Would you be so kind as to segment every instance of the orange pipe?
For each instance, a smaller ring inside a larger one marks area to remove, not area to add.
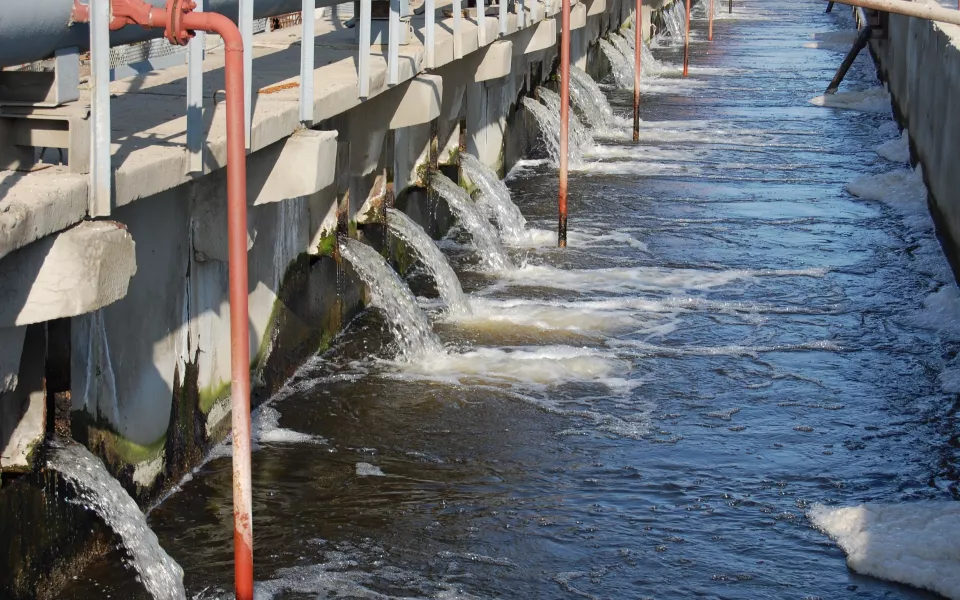
[[[243,79],[243,43],[239,29],[228,17],[212,12],[191,13],[196,6],[191,0],[168,0],[166,10],[153,7],[140,0],[113,0],[111,29],[118,29],[130,24],[138,24],[144,28],[167,28],[167,39],[176,44],[185,44],[195,31],[213,32],[223,38],[225,49],[225,76],[227,124],[227,188],[228,222],[229,288],[231,335],[233,474],[235,585],[236,600],[253,600],[251,447],[248,302],[247,211],[244,90]],[[89,11],[77,1],[73,18],[78,21],[89,21]],[[175,17],[171,25],[171,11],[178,11]]]
[[[568,151],[569,99],[570,63],[570,18],[571,0],[562,0],[561,39],[560,57],[561,85],[560,131],[559,202],[558,245],[561,249],[567,247],[567,185]]]
[[[688,77],[689,55],[690,23],[691,5],[692,0],[685,0],[685,10],[686,14],[685,31],[684,48],[683,71],[683,77]]]
[[[714,10],[714,0],[709,0],[709,22],[708,37],[708,41],[712,41],[713,37],[713,32]]]
[[[633,141],[639,141],[639,128],[640,118],[639,114],[640,96],[640,87],[642,67],[641,63],[643,46],[642,27],[643,20],[642,15],[642,10],[643,0],[636,0],[636,15],[634,20],[635,40],[635,67],[634,90],[634,100]]]

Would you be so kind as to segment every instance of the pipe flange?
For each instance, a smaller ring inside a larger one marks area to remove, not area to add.
[[[192,0],[167,0],[166,11],[168,16],[167,25],[165,32],[165,37],[171,44],[181,46],[185,45],[195,36],[194,32],[186,29],[183,25],[183,16],[193,11],[198,5]]]

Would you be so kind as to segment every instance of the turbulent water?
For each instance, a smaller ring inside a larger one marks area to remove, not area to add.
[[[583,154],[585,150],[593,146],[593,138],[591,133],[584,125],[573,110],[568,110],[569,117],[568,144],[572,147],[579,149],[579,153]],[[562,104],[561,97],[556,92],[544,87],[539,87],[538,92],[540,99],[551,113],[557,115],[558,123]]]
[[[686,27],[686,15],[684,2],[675,2],[661,13],[664,25],[663,33],[669,42],[673,45],[682,45],[685,37]]]
[[[478,205],[485,210],[487,216],[496,220],[502,238],[506,241],[515,243],[525,238],[526,221],[519,209],[511,199],[509,190],[504,182],[490,169],[475,157],[465,152],[461,152],[459,156],[462,170],[469,180],[481,189],[481,197]]]
[[[469,232],[482,262],[490,269],[498,271],[506,271],[514,268],[501,243],[496,230],[489,220],[480,214],[474,203],[465,190],[441,173],[433,173],[431,181],[431,186],[448,204],[457,217],[462,227]]]
[[[469,301],[463,291],[459,279],[444,255],[422,227],[405,214],[393,208],[387,208],[387,221],[391,232],[403,241],[416,252],[424,266],[430,271],[436,283],[440,295],[447,304],[447,310],[453,315],[465,315],[471,312]]]
[[[80,444],[55,444],[49,451],[47,461],[48,468],[59,473],[68,483],[75,494],[73,501],[98,515],[120,538],[129,557],[129,562],[137,574],[145,590],[156,600],[183,600],[186,596],[182,580],[183,572],[179,565],[164,551],[136,503],[106,469],[101,461]]]
[[[924,587],[958,598],[955,553],[960,455],[957,395],[960,391],[960,293],[938,243],[921,181],[887,105],[881,113],[874,66],[866,53],[858,57],[843,86],[856,100],[832,107],[813,105],[843,53],[806,47],[813,35],[853,30],[848,10],[824,14],[822,3],[787,0],[737,0],[735,17],[716,21],[713,46],[706,41],[704,20],[692,21],[691,78],[645,78],[640,144],[598,136],[590,161],[569,173],[570,247],[555,249],[557,170],[545,161],[521,162],[506,181],[531,236],[545,234],[544,244],[526,246],[524,266],[503,269],[481,264],[459,236],[439,242],[471,305],[470,315],[447,315],[419,268],[401,282],[376,253],[363,260],[379,266],[364,275],[373,291],[410,286],[434,323],[425,320],[407,290],[401,308],[366,311],[352,321],[331,350],[302,367],[271,405],[284,436],[262,439],[253,460],[257,598],[465,598],[736,599],[933,600]],[[231,596],[230,461],[216,457],[151,514],[150,523],[165,548],[184,568],[187,591],[200,600]],[[134,577],[109,556],[64,595],[81,599],[143,597]],[[420,316],[402,316],[432,329],[445,351],[404,358],[389,323],[408,308]],[[453,181],[440,181],[480,254],[484,235],[498,233]],[[615,116],[631,115],[632,92],[606,89]],[[680,64],[682,48],[662,44],[652,49],[665,64]]]
[[[442,353],[442,344],[433,331],[432,326],[418,306],[415,298],[408,287],[378,252],[369,246],[355,240],[347,239],[341,245],[342,256],[350,263],[361,278],[369,287],[374,305],[380,309],[386,317],[399,349],[399,356],[408,361]]]
[[[623,89],[632,88],[634,84],[634,59],[626,55],[615,45],[606,39],[600,37],[599,44],[605,55],[610,63],[614,81],[618,87]]]
[[[619,127],[625,127],[627,124],[626,120],[615,115],[606,97],[596,82],[587,73],[572,64],[570,70],[570,93],[572,103],[577,106],[593,130],[599,134],[609,133]]]

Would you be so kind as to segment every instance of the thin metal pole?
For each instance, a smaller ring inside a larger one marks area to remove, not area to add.
[[[358,93],[359,97],[365,99],[369,96],[370,74],[371,20],[371,11],[372,9],[371,0],[360,0],[360,11],[359,20],[356,26],[359,27],[358,56]]]
[[[567,184],[568,150],[569,100],[570,65],[570,20],[571,0],[562,0],[562,15],[561,24],[562,28],[560,53],[561,97],[560,124],[559,207],[558,240],[558,246],[564,249],[567,245]]]
[[[499,0],[499,31],[501,37],[507,35],[508,19],[508,0]]]
[[[396,85],[399,83],[399,47],[400,25],[400,0],[390,0],[390,11],[388,25],[388,85]]]
[[[434,0],[425,0],[425,16],[424,35],[426,55],[426,64],[427,68],[435,68],[436,64],[435,55],[435,12],[436,12]]]
[[[827,3],[827,5],[825,11],[825,13],[831,13],[834,6],[834,2],[832,0]]]
[[[733,12],[733,0],[729,0],[728,5],[728,10],[729,14],[732,14]]]
[[[708,37],[708,41],[712,41],[713,37],[713,32],[714,10],[714,0],[709,0],[709,20]]]
[[[245,139],[245,145],[249,148],[252,124],[252,61],[253,55],[252,48],[253,28],[254,0],[239,0],[238,26],[243,39],[244,59],[244,81]]]
[[[110,76],[110,53],[109,42],[111,14],[110,0],[92,0],[89,19],[91,58],[91,127],[90,178],[88,212],[93,217],[107,217],[111,211],[112,174],[111,141]]]
[[[689,69],[689,50],[690,28],[691,0],[685,0],[685,11],[686,15],[685,30],[684,47],[683,70],[683,77],[687,77]]]
[[[203,61],[205,53],[205,38],[206,34],[202,31],[197,31],[195,37],[189,41],[188,48],[187,108],[187,133],[188,173],[203,173],[203,148],[204,144],[203,131]],[[194,12],[203,12],[206,4],[205,0],[197,0]]]
[[[315,52],[315,0],[303,0],[301,10],[301,83],[299,97],[299,117],[301,122],[311,126],[314,119]]]
[[[453,42],[454,52],[454,58],[459,59],[463,57],[461,30],[462,10],[461,0],[453,0],[453,34],[454,38]]]
[[[643,0],[636,0],[636,15],[634,20],[635,40],[635,66],[633,111],[633,141],[639,141],[639,129],[640,117],[639,113],[640,97],[640,91],[642,67],[641,61],[643,45],[642,26],[643,19],[642,14],[642,10]]]
[[[872,31],[871,26],[864,26],[860,31],[853,45],[845,57],[830,83],[826,89],[824,94],[833,94],[837,92],[842,81],[858,55],[866,45],[870,38]]]

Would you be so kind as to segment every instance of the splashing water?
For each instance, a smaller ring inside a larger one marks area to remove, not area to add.
[[[484,264],[490,269],[496,271],[509,271],[515,268],[506,254],[500,242],[495,228],[488,219],[480,215],[475,205],[465,190],[441,173],[434,173],[431,178],[431,185],[437,193],[446,200],[451,209],[457,216],[461,224],[471,235],[475,246]]]
[[[607,99],[596,82],[591,78],[589,74],[575,66],[570,65],[570,92],[572,101],[580,110],[594,130],[601,132],[607,132],[618,126],[626,126],[626,121],[616,118]]]
[[[459,280],[446,258],[434,242],[419,224],[402,212],[393,208],[387,208],[387,222],[391,232],[415,251],[424,265],[430,272],[436,283],[439,294],[447,304],[448,313],[455,315],[471,314],[471,310],[468,299],[463,291]]]
[[[593,139],[592,135],[579,118],[574,111],[569,111],[569,142],[571,146],[575,146],[581,149],[581,154],[585,150],[593,146]],[[559,116],[562,104],[561,97],[550,89],[541,87],[538,91],[540,99],[547,108]]]
[[[623,89],[632,88],[634,81],[634,69],[633,60],[627,56],[615,45],[604,38],[600,38],[598,41],[603,52],[611,64],[611,69],[616,86]]]
[[[131,562],[146,590],[157,600],[184,600],[186,596],[183,584],[183,569],[160,547],[157,537],[147,524],[143,513],[117,480],[110,475],[100,460],[79,444],[67,444],[53,443],[46,467],[61,474],[77,493],[77,499],[72,501],[96,513],[114,531],[118,534],[131,558]]]
[[[526,221],[518,207],[512,202],[509,190],[504,182],[491,170],[478,159],[467,153],[460,153],[461,167],[463,171],[472,182],[480,188],[482,201],[479,206],[487,212],[489,217],[495,218],[503,238],[512,241],[518,241],[524,237]]]
[[[669,40],[669,44],[677,45],[682,43],[685,36],[686,17],[685,12],[685,6],[680,2],[675,2],[666,10],[662,11],[661,15],[665,26],[664,31],[658,34],[658,43],[664,43],[664,34]]]
[[[648,76],[656,76],[663,73],[666,69],[665,65],[654,56],[645,40],[642,44],[642,51],[641,64],[642,74]],[[612,34],[610,38],[614,45],[618,47],[625,55],[629,59],[635,56],[635,41],[632,29],[631,31]]]
[[[343,257],[350,262],[361,278],[370,288],[373,304],[381,309],[388,321],[399,348],[399,360],[413,360],[429,355],[443,354],[442,344],[434,332],[426,316],[418,306],[415,298],[409,288],[392,269],[383,257],[372,248],[356,240],[348,239],[341,243],[341,252]]]

